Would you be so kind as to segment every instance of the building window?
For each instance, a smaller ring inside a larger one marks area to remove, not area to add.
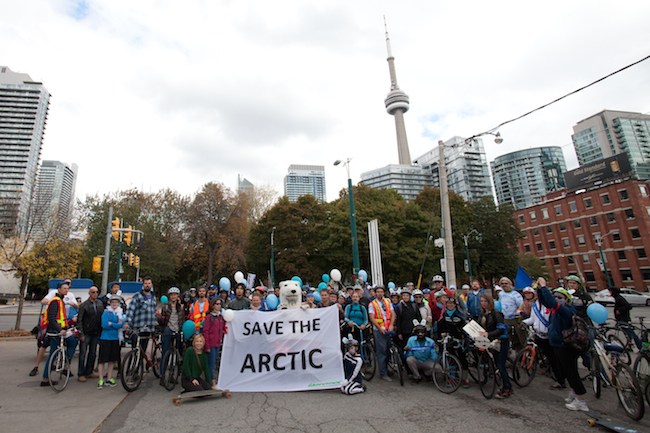
[[[566,224],[564,223],[559,223],[559,230],[562,231],[566,231]]]
[[[648,268],[640,268],[640,271],[642,275],[644,281],[650,280],[650,269]]]
[[[584,198],[584,203],[586,208],[589,209],[593,207],[592,199],[590,198]]]
[[[537,243],[536,245],[537,251],[542,251],[543,248],[541,243]]]
[[[530,252],[531,251],[530,246],[529,244],[525,244],[524,247],[526,252]]]
[[[622,189],[624,190],[619,190],[619,196],[621,201],[628,200],[629,198],[628,194],[626,189]]]
[[[546,232],[548,233],[552,233],[552,227],[551,225],[547,225]]]
[[[582,257],[583,263],[587,264],[590,261],[589,256],[588,254],[583,254]]]
[[[536,212],[534,211],[530,211],[532,212],[529,212],[530,219],[533,221],[537,220],[536,219]]]
[[[640,234],[639,229],[637,228],[633,228],[629,230],[633,239],[637,239],[641,237]]]
[[[553,264],[554,266],[558,266],[560,264],[559,259],[560,258],[554,257],[553,260]]]
[[[562,212],[561,205],[557,205],[554,207],[555,211],[555,215],[557,216],[562,215]]]
[[[588,271],[584,273],[586,281],[594,282],[595,280],[595,276],[593,272]]]
[[[625,210],[625,214],[627,219],[633,219],[635,218],[634,214],[633,209],[630,208]]]
[[[620,272],[621,279],[625,281],[628,280],[632,280],[632,271],[629,269],[621,269]]]
[[[570,264],[574,264],[574,260],[573,256],[567,256],[567,263]]]
[[[645,185],[639,185],[639,189],[642,197],[648,197],[648,191]]]
[[[585,239],[584,235],[580,235],[576,237],[579,245],[585,245]]]
[[[616,252],[618,253],[617,254],[618,260],[626,260],[626,255],[624,250],[620,250]]]
[[[614,214],[610,212],[611,213],[607,213],[606,216],[608,223],[612,223],[615,222],[615,218]]]
[[[575,219],[577,220],[574,220],[574,227],[576,228],[580,228],[581,226],[580,220],[579,219]]]
[[[547,208],[543,208],[542,210],[541,208],[542,218],[544,219],[548,219],[549,217],[548,211]]]
[[[569,240],[568,238],[564,238],[563,237],[562,242],[564,248],[568,248],[570,244]]]
[[[612,235],[612,239],[615,241],[621,241],[621,239],[620,232],[613,232]]]
[[[646,252],[644,248],[640,248],[636,249],[636,250],[638,258],[647,258],[647,256]]]
[[[534,229],[533,230],[533,235],[535,236],[539,236],[539,230],[540,229],[536,228]]]
[[[601,201],[604,205],[612,203],[611,202],[609,196],[609,194],[603,194],[599,197],[601,197]]]
[[[556,249],[556,245],[555,241],[549,241],[549,247],[551,250],[555,250]]]
[[[525,222],[524,216],[523,215],[519,215],[518,217],[519,219],[519,223],[522,224]]]
[[[598,224],[597,219],[595,216],[591,216],[593,217],[590,217],[590,225],[596,225]]]
[[[574,201],[570,202],[569,201],[569,206],[571,214],[572,213],[577,212],[577,209],[576,202]]]

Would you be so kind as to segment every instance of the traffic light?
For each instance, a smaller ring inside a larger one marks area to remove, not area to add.
[[[100,273],[101,271],[102,258],[99,256],[95,256],[94,258],[93,256],[92,268],[92,272],[96,273]]]
[[[139,268],[140,266],[140,260],[139,255],[138,257],[136,254],[134,263],[136,268]]]
[[[130,253],[129,256],[128,262],[129,266],[133,266],[135,261],[135,257],[134,253]]]
[[[115,241],[119,240],[119,231],[115,231],[118,229],[120,229],[120,224],[121,222],[119,217],[115,217],[112,221],[112,230],[113,228],[112,235]]]
[[[131,246],[132,242],[133,232],[131,231],[127,231],[125,232],[124,233],[123,238],[124,244],[125,242],[127,246]],[[132,230],[133,228],[130,224],[128,227],[128,230]]]

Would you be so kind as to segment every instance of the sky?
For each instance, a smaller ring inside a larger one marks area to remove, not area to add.
[[[284,177],[290,164],[325,165],[328,200],[333,200],[348,183],[345,168],[332,166],[335,160],[350,158],[351,179],[357,184],[362,172],[398,162],[394,120],[385,112],[384,99],[390,89],[384,22],[386,17],[400,88],[410,96],[410,110],[404,114],[411,156],[413,160],[451,137],[475,135],[550,101],[650,54],[650,2],[643,0],[612,2],[586,0],[531,2],[513,1],[257,0],[95,0],[0,0],[0,63],[43,83],[52,95],[42,158],[78,164],[77,198],[134,188],[150,193],[167,187],[191,195],[208,182],[219,182],[236,191],[238,174],[259,186],[269,186],[282,195]],[[504,142],[498,145],[488,136],[484,141],[488,161],[511,151],[542,146],[562,146],[569,170],[578,166],[571,140],[572,127],[579,121],[605,109],[650,113],[650,59],[535,114],[500,128]]]

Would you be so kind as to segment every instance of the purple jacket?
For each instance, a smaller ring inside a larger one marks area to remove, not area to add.
[[[208,350],[214,347],[220,347],[222,344],[225,331],[225,321],[222,315],[216,316],[210,313],[208,313],[205,318],[203,325],[203,334],[205,338],[205,349]]]

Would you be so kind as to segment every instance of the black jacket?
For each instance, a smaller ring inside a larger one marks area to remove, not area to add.
[[[77,326],[81,335],[98,336],[100,335],[102,330],[101,317],[104,310],[104,305],[98,298],[95,302],[95,307],[89,299],[80,304],[78,315],[78,322]]]
[[[446,310],[443,311],[441,319],[438,323],[438,332],[443,333],[447,333],[454,338],[459,339],[464,339],[464,333],[463,328],[467,322],[465,316],[456,308],[451,316],[448,315]]]
[[[479,324],[487,331],[489,340],[493,340],[499,338],[507,338],[507,330],[509,326],[505,325],[503,314],[494,310],[488,314],[482,312],[479,318]]]
[[[395,329],[398,334],[406,335],[410,336],[414,328],[413,319],[420,321],[422,319],[419,308],[412,301],[407,304],[400,301],[395,307],[396,314],[397,318],[395,324]]]

